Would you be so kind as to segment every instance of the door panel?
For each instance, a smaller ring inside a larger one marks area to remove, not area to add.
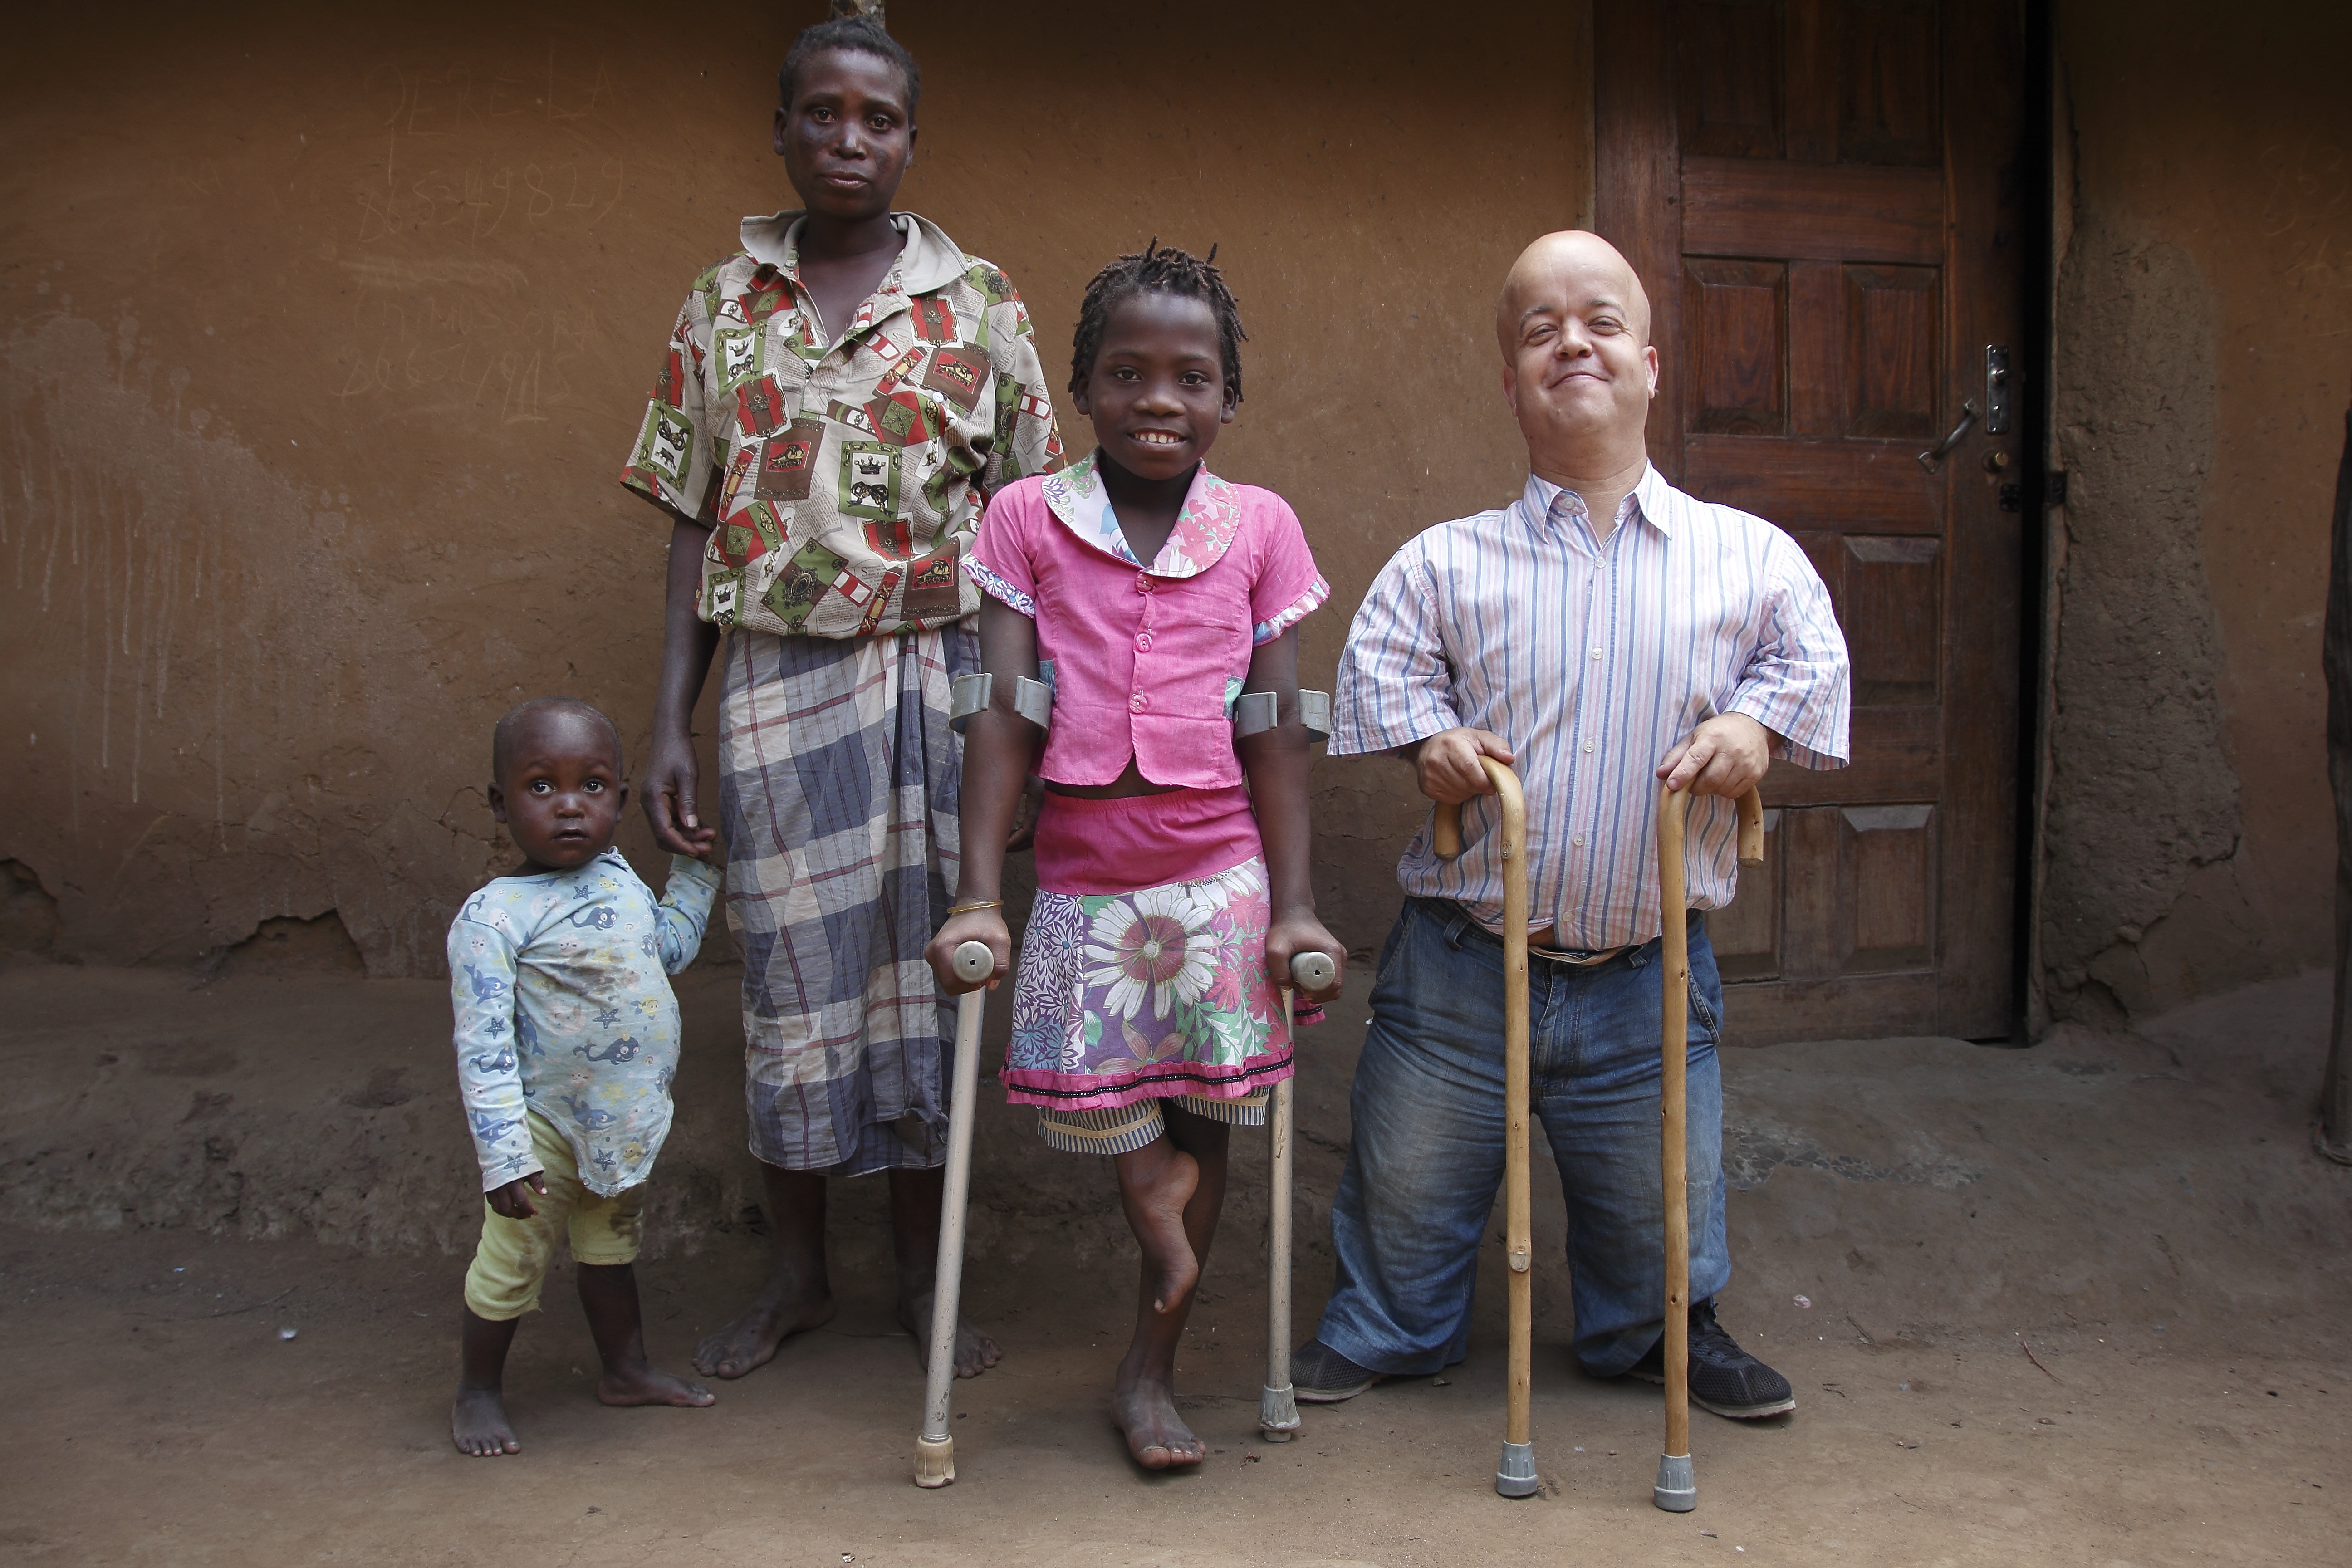
[[[1853,766],[1823,774],[1777,763],[1767,782],[1769,858],[1709,925],[1732,996],[1727,1037],[1737,1041],[1935,1031],[1992,1037],[2011,1024],[2020,522],[2000,509],[1989,452],[2016,453],[2015,437],[1974,431],[1936,467],[1918,459],[1982,395],[1986,344],[2019,343],[2029,271],[2014,243],[2021,130],[2020,8],[1980,0],[1601,0],[1596,14],[1599,227],[1624,249],[1650,288],[1663,381],[1650,427],[1652,460],[1691,493],[1759,513],[1796,536],[1828,585],[1853,658]]]

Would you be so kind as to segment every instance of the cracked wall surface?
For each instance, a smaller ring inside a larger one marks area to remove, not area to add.
[[[356,10],[241,3],[200,12],[135,3],[109,16],[137,49],[90,51],[84,19],[52,10],[11,24],[28,72],[0,108],[10,155],[0,212],[0,840],[11,947],[67,960],[236,968],[348,942],[375,976],[434,974],[457,900],[510,858],[481,799],[490,724],[520,697],[560,691],[604,705],[641,763],[650,725],[667,522],[615,485],[677,305],[697,272],[735,247],[739,216],[791,205],[769,138],[775,68],[794,30],[825,13],[810,0],[730,19],[722,42],[614,4]],[[1058,398],[1078,299],[1097,266],[1154,237],[1218,254],[1244,310],[1249,401],[1214,453],[1219,471],[1284,492],[1304,516],[1335,598],[1302,628],[1303,674],[1327,684],[1353,605],[1394,547],[1421,528],[1516,495],[1524,458],[1496,382],[1492,291],[1528,236],[1574,220],[1591,184],[1580,16],[1483,6],[1433,35],[1418,5],[1358,6],[1339,29],[1317,15],[1215,1],[1203,11],[1129,17],[1112,37],[1068,4],[974,29],[950,6],[904,6],[893,25],[928,68],[918,156],[900,201],[1006,268],[1028,300]],[[1318,891],[1339,935],[1369,948],[1397,902],[1392,861],[1420,814],[1401,767],[1318,762]],[[1492,33],[1502,26],[1559,68],[1559,89],[1513,103],[1510,159],[1459,157],[1457,101],[1491,93]],[[1188,70],[1181,112],[1140,112],[1116,64],[1139,48]],[[621,844],[649,874],[660,862],[632,808]],[[1070,444],[1091,437],[1062,402]]]
[[[2336,68],[2352,54],[2352,17],[2341,8],[2259,6],[2227,14],[2174,0],[2142,5],[2097,0],[2056,8],[2060,86],[2053,462],[2068,473],[2068,504],[2051,514],[2053,620],[2047,677],[2037,955],[2046,1016],[2109,1021],[2327,960],[2332,856],[2318,647],[2327,567],[2327,521],[2352,348],[2352,109]]]

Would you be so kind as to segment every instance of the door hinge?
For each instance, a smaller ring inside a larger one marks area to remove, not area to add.
[[[2043,499],[2045,507],[2064,507],[2068,501],[2068,470],[2050,470],[2046,475]]]

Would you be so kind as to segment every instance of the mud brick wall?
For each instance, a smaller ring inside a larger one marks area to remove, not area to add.
[[[70,11],[17,20],[25,71],[0,113],[10,154],[0,251],[0,931],[11,949],[105,963],[217,963],[231,952],[389,976],[434,974],[455,901],[506,858],[481,796],[490,722],[521,696],[564,691],[607,706],[641,760],[648,732],[667,523],[614,483],[688,280],[733,247],[739,216],[792,204],[770,137],[776,67],[793,31],[825,12],[814,0],[696,19],[625,5],[130,7],[108,14],[104,48]],[[1215,453],[1220,470],[1285,492],[1304,517],[1337,596],[1305,630],[1307,672],[1328,680],[1350,610],[1392,548],[1421,527],[1513,494],[1521,458],[1497,389],[1487,311],[1498,279],[1528,237],[1576,220],[1591,184],[1581,16],[1476,4],[1433,26],[1425,5],[1144,7],[1118,21],[1067,4],[972,8],[907,0],[889,19],[927,68],[917,161],[900,201],[1007,269],[1026,296],[1057,384],[1083,285],[1104,260],[1154,237],[1218,253],[1245,310],[1249,403]],[[1415,816],[1401,768],[1322,765],[1320,893],[1351,945],[1376,943],[1396,899],[1389,865]],[[1496,96],[1497,37],[1508,32],[1514,58],[1555,61],[1549,88]],[[1501,158],[1465,128],[1496,114],[1513,140]],[[649,839],[634,826],[624,845],[652,870]]]

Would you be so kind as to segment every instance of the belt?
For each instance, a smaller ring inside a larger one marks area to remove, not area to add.
[[[1530,944],[1528,949],[1529,956],[1562,967],[1582,969],[1594,968],[1654,943],[1626,944],[1600,950],[1570,950],[1547,949]],[[1451,900],[1431,899],[1425,901],[1444,906],[1460,916],[1467,931],[1497,947],[1501,946],[1501,938],[1480,924],[1466,908]],[[1695,923],[1702,917],[1702,910],[1687,910],[1687,919]]]

